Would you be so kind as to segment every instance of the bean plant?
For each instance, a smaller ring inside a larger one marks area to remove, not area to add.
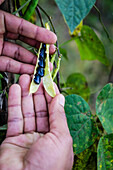
[[[92,8],[96,10],[98,14],[101,25],[110,42],[113,43],[112,39],[111,39],[105,26],[102,21],[100,12],[96,5],[96,0],[62,0],[54,0],[64,18],[69,30],[70,39],[62,44],[60,44],[57,40],[56,45],[56,53],[49,57],[49,50],[47,50],[48,61],[50,60],[53,64],[54,67],[50,74],[49,65],[46,68],[49,78],[47,78],[47,74],[42,76],[44,80],[43,83],[45,88],[50,95],[54,97],[53,80],[56,82],[61,93],[65,94],[65,111],[70,132],[73,139],[74,161],[73,168],[74,170],[91,169],[105,170],[109,169],[113,170],[113,84],[111,83],[106,84],[98,93],[95,105],[95,112],[90,109],[88,102],[91,95],[89,86],[84,75],[80,73],[74,73],[69,76],[64,84],[60,83],[60,61],[63,57],[67,60],[67,54],[66,49],[63,48],[63,45],[68,44],[68,42],[75,41],[80,54],[81,60],[97,60],[107,67],[112,66],[106,54],[104,45],[94,30],[89,26],[84,24],[84,19],[90,12]],[[38,0],[15,0],[14,6],[14,10],[13,14],[23,18],[31,22],[35,23],[35,19],[37,16],[40,21],[42,27],[45,27],[45,23],[43,21],[43,14],[47,17],[51,30],[55,33],[57,32],[55,28],[52,20],[48,13],[39,4]],[[0,73],[0,95],[1,101],[0,105],[1,113],[3,104],[5,102],[8,95],[8,89],[11,83],[7,83],[7,77],[6,73]],[[7,109],[5,110],[2,125],[0,123],[0,143],[4,139],[7,126],[5,113],[7,113]],[[43,44],[42,43],[38,53],[36,49],[31,47],[27,49],[29,49],[39,57],[41,48]],[[34,77],[31,84],[32,90],[41,83],[35,84],[34,81]],[[18,81],[19,75],[14,75],[16,80]],[[34,76],[36,75],[36,71],[38,63],[35,68]],[[52,84],[50,89],[48,83]],[[5,95],[5,101],[3,100]]]

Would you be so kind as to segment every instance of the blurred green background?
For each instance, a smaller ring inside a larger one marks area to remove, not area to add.
[[[112,47],[113,45],[108,39],[99,20],[99,16],[97,11],[96,11],[94,7],[85,19],[83,23],[91,27],[96,33],[103,43],[106,51],[106,54],[111,64],[109,67],[106,66],[96,60],[92,61],[82,60],[81,61],[78,49],[74,40],[64,46],[61,47],[67,49],[68,61],[64,58],[62,58],[60,70],[61,80],[62,83],[64,83],[69,75],[73,73],[81,73],[85,76],[91,91],[91,96],[89,102],[93,108],[94,104],[95,106],[95,100],[97,95],[99,91],[109,80],[109,76],[111,69],[111,68],[113,61],[113,49]],[[50,0],[39,0],[39,4],[52,18],[53,23],[56,30],[59,44],[61,44],[70,39],[69,31],[67,26],[62,15],[57,6],[54,0],[48,1]],[[101,13],[102,20],[107,29],[109,33],[111,38],[113,38],[113,22],[112,24],[113,18],[113,1],[111,0],[108,1],[104,0],[96,0],[96,5],[99,9]],[[44,21],[48,21],[46,17],[42,14]],[[37,24],[39,25],[40,24],[37,20]]]

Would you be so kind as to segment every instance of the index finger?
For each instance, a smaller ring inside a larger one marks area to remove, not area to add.
[[[6,12],[2,11],[0,11],[0,15],[1,15],[5,16],[3,17],[5,22],[5,26],[6,30],[13,33],[17,33],[26,37],[31,38],[44,43],[53,44],[55,43],[57,39],[56,35],[52,32],[46,29],[35,25],[23,19]]]

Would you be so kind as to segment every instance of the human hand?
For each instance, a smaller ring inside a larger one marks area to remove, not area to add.
[[[36,48],[39,48],[40,42],[51,44],[50,47],[50,54],[53,54],[55,51],[55,46],[53,45],[56,41],[57,38],[55,34],[52,32],[44,28],[39,27],[21,18],[15,16],[6,12],[0,10],[0,71],[4,71],[9,72],[22,74],[26,73],[29,74],[33,74],[34,69],[34,65],[36,64],[37,57],[29,51],[22,47],[16,44],[6,41],[5,42],[5,38],[13,40],[20,40]]]
[[[30,76],[28,75],[21,75],[19,82],[20,86],[16,84],[11,86],[9,91],[8,104],[8,123],[7,136],[1,146],[0,151],[0,169],[3,170],[45,170],[71,170],[73,162],[73,154],[72,141],[67,124],[66,118],[64,110],[64,98],[59,92],[56,86],[55,87],[57,95],[54,98],[50,97],[44,89],[41,82],[40,86],[38,90],[35,94],[29,94]]]

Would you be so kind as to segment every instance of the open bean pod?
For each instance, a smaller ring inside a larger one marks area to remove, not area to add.
[[[32,81],[30,85],[29,93],[34,93],[38,90],[40,83],[41,79],[43,79],[43,83],[44,87],[48,94],[52,97],[54,97],[56,94],[53,82],[51,75],[50,69],[49,66],[49,44],[45,44],[41,43],[39,50],[37,54],[37,58],[36,67],[35,65],[34,73]],[[50,30],[50,28],[47,22],[46,24],[46,29]]]

